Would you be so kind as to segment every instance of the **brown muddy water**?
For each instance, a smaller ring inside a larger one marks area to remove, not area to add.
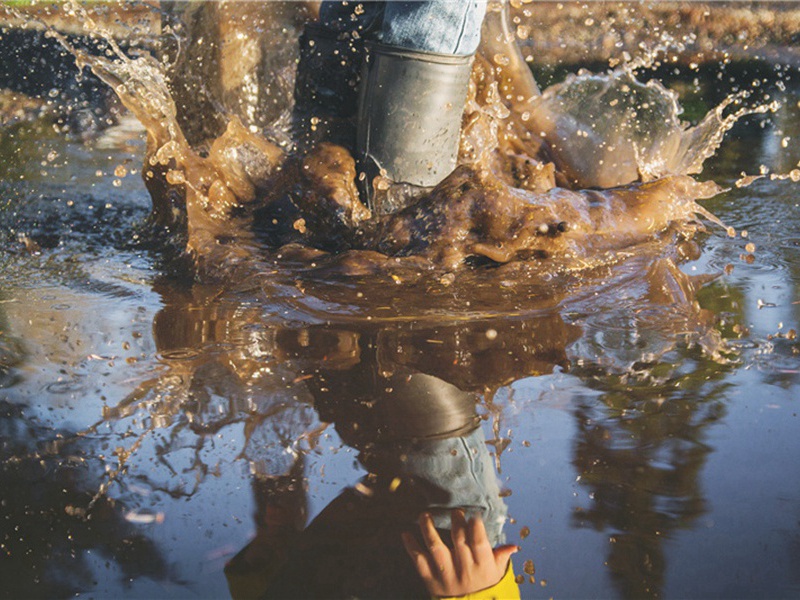
[[[800,593],[800,344],[800,188],[790,175],[800,161],[800,88],[796,71],[752,62],[643,69],[638,74],[676,92],[692,124],[739,89],[757,89],[779,103],[777,111],[741,118],[696,178],[728,189],[698,203],[735,232],[735,237],[687,204],[700,195],[652,207],[661,183],[622,192],[550,191],[547,202],[512,192],[501,175],[460,173],[430,198],[384,224],[392,234],[336,258],[270,242],[284,214],[278,206],[239,243],[247,252],[220,255],[238,263],[221,278],[197,277],[147,223],[152,201],[140,177],[147,147],[143,126],[122,109],[114,125],[93,133],[65,133],[49,114],[0,128],[0,506],[0,575],[3,597],[221,597],[252,594],[270,582],[278,597],[323,594],[398,596],[418,591],[399,540],[418,511],[463,506],[483,514],[493,539],[521,545],[513,561],[523,597],[797,597]],[[554,205],[574,211],[571,231],[532,232],[525,245],[504,244],[501,210],[529,211],[537,219]],[[490,233],[448,245],[467,196]],[[570,66],[552,65],[538,73],[543,88],[563,79]],[[665,227],[643,233],[638,216],[658,220],[661,209]],[[433,215],[436,228],[414,230],[415,216]],[[610,213],[580,220],[581,205]],[[440,215],[425,206],[438,200],[449,208]],[[743,175],[766,175],[739,188]]]

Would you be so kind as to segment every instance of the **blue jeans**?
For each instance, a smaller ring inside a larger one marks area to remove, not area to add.
[[[429,502],[425,509],[432,515],[437,529],[450,530],[450,511],[454,508],[463,508],[468,517],[481,515],[491,544],[495,546],[505,541],[503,530],[507,515],[507,507],[500,493],[500,488],[492,459],[488,451],[483,430],[479,427],[471,432],[461,436],[435,440],[400,441],[383,445],[378,444],[361,454],[359,458],[366,469],[371,473],[394,476],[411,477],[444,492],[444,496]]]
[[[320,21],[323,26],[341,32],[357,31],[360,36],[376,40],[384,44],[422,51],[465,56],[475,53],[480,42],[481,26],[486,10],[486,0],[367,1],[351,0],[347,2],[327,0],[322,3],[320,10]]]

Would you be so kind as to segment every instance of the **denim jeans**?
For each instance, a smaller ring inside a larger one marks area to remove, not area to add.
[[[416,479],[420,489],[425,488],[425,482],[432,488],[442,491],[443,495],[434,500],[430,498],[425,509],[432,515],[437,529],[450,530],[450,511],[454,508],[463,508],[468,517],[481,515],[491,544],[495,546],[505,541],[503,530],[507,515],[507,507],[500,493],[500,489],[492,458],[489,453],[483,431],[480,426],[471,432],[460,436],[436,440],[422,440],[376,444],[358,457],[370,473]]]
[[[326,27],[341,32],[357,31],[359,35],[389,45],[422,51],[465,56],[475,53],[480,42],[481,26],[486,10],[486,0],[364,1],[353,0],[347,1],[325,0],[320,7],[320,22]]]

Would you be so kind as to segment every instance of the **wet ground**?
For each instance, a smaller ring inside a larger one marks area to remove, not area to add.
[[[475,413],[487,443],[479,462],[499,475],[505,539],[523,548],[513,559],[524,597],[796,597],[800,592],[800,483],[798,475],[800,378],[800,208],[797,183],[767,176],[742,189],[735,186],[742,173],[790,173],[800,160],[800,92],[795,74],[742,62],[726,68],[723,84],[716,71],[657,75],[682,94],[688,118],[698,118],[736,86],[760,84],[783,104],[776,114],[740,122],[701,175],[733,189],[702,203],[738,233],[734,239],[714,225],[690,243],[669,240],[631,248],[599,266],[540,279],[520,269],[476,265],[451,278],[406,285],[390,277],[334,277],[283,262],[231,285],[193,284],[145,235],[150,199],[140,179],[144,133],[131,117],[87,140],[55,130],[52,116],[12,124],[0,131],[0,399],[2,527],[0,573],[4,596],[220,597],[256,583],[248,567],[293,544],[302,523],[324,518],[344,500],[369,506],[384,500],[383,478],[401,494],[408,474],[374,450],[397,451],[399,440],[474,439]],[[479,395],[477,408],[426,410],[387,395],[386,381],[423,374]],[[347,527],[336,549],[356,554],[363,537]],[[452,493],[461,482],[443,475],[437,483]],[[257,533],[263,543],[250,553],[239,554]],[[308,573],[325,569],[306,556]],[[222,568],[237,555],[227,578]]]

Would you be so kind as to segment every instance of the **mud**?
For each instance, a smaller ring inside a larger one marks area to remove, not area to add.
[[[196,76],[189,63],[176,63],[168,78],[158,63],[144,56],[134,60],[120,54],[115,62],[76,51],[79,62],[89,65],[148,129],[148,152],[144,177],[153,198],[155,220],[161,225],[185,232],[187,252],[201,277],[224,269],[224,265],[258,258],[254,249],[258,215],[275,203],[294,206],[292,225],[298,240],[324,251],[348,252],[348,264],[358,272],[374,268],[375,251],[389,257],[425,259],[429,269],[454,270],[475,258],[493,263],[551,259],[555,269],[589,264],[619,248],[646,241],[671,227],[696,229],[696,214],[717,221],[694,201],[720,191],[712,183],[698,184],[683,174],[700,171],[704,159],[715,151],[724,133],[743,113],[769,110],[765,104],[722,119],[723,103],[693,130],[678,120],[679,108],[666,88],[639,84],[625,68],[602,78],[583,75],[539,94],[524,62],[501,59],[516,52],[501,12],[490,10],[485,23],[485,46],[475,64],[463,129],[459,169],[430,192],[422,190],[407,209],[376,219],[358,199],[355,164],[347,148],[324,144],[302,157],[252,131],[262,117],[245,111],[253,101],[241,87],[232,87],[227,99],[240,98],[244,104],[232,105],[224,134],[193,144],[180,125],[203,107],[180,105],[171,94],[176,85],[190,86]],[[597,113],[608,102],[603,129],[589,121],[590,140],[605,150],[603,156],[589,151],[564,152],[582,132],[580,118]],[[214,5],[200,5],[187,25],[190,36],[212,35]],[[395,183],[377,178],[372,184],[377,193],[393,194]],[[298,15],[272,11],[259,17],[281,23]],[[209,81],[226,81],[223,56],[208,62],[221,65]],[[640,87],[643,92],[628,102],[607,101]],[[580,191],[584,186],[612,187],[622,185],[629,187],[606,191]],[[259,242],[277,248],[288,240],[266,238]],[[363,268],[354,265],[358,251],[365,251]],[[241,23],[231,15],[226,22]]]

